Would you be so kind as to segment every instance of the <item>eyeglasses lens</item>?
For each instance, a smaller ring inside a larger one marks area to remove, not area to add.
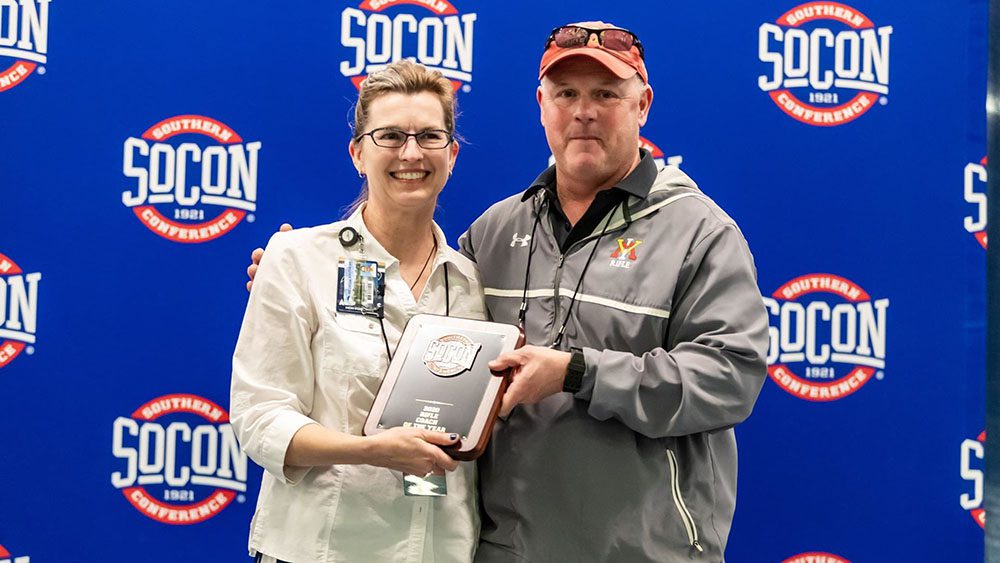
[[[409,139],[409,137],[413,137],[421,148],[428,149],[439,149],[447,147],[451,142],[451,137],[445,130],[429,130],[413,134],[390,128],[375,129],[370,134],[373,142],[378,146],[385,148],[400,148],[404,146]]]
[[[634,45],[633,37],[630,33],[620,30],[606,30],[601,32],[602,43],[605,48],[618,51],[627,51]]]
[[[585,29],[577,27],[563,27],[556,31],[554,38],[556,45],[562,48],[568,48],[577,47],[585,45],[589,37],[589,31]]]

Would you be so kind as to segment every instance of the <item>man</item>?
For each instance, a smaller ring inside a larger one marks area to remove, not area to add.
[[[585,22],[554,29],[541,60],[537,95],[543,127],[556,162],[524,192],[489,208],[460,239],[461,250],[478,263],[492,319],[523,326],[529,344],[492,362],[491,368],[515,370],[488,451],[479,461],[484,526],[476,560],[486,562],[642,561],[723,560],[736,494],[736,445],[732,427],[748,417],[764,379],[768,326],[750,253],[737,225],[682,172],[672,165],[659,170],[648,152],[637,150],[640,128],[646,121],[653,97],[639,40],[630,32],[602,22]]]

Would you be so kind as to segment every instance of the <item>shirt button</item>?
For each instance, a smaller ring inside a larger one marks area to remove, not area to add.
[[[369,329],[374,328],[374,323],[370,322],[369,323]]]

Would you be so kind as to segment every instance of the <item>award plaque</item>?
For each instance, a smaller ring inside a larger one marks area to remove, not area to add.
[[[513,350],[522,344],[519,329],[514,325],[418,313],[409,320],[402,333],[398,346],[379,389],[364,426],[364,435],[373,435],[394,427],[413,427],[437,432],[456,433],[462,438],[459,447],[443,448],[451,457],[461,460],[474,460],[484,451],[492,430],[508,380],[507,373],[492,373],[487,364],[502,353]]]

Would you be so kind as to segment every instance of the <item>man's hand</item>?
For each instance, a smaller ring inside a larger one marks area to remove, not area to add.
[[[246,286],[248,292],[251,290],[254,278],[264,252],[264,248],[256,248],[251,255],[251,265],[248,266],[247,272],[249,279]],[[288,223],[284,223],[279,227],[279,232],[286,232],[292,230],[292,226]]]
[[[549,396],[562,391],[568,365],[571,358],[571,353],[538,346],[528,345],[516,350],[503,354],[489,364],[490,370],[501,371],[512,367],[512,380],[503,398],[500,413],[503,417],[507,417],[517,404],[533,404],[539,402]]]

